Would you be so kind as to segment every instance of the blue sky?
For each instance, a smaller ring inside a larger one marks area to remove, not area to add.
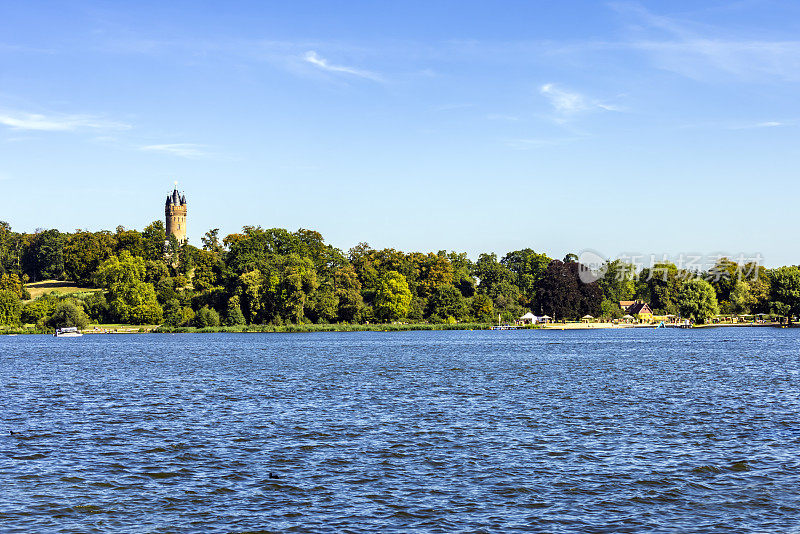
[[[189,237],[196,245],[204,231],[218,226],[223,236],[247,225],[320,230],[328,242],[345,250],[361,241],[411,251],[505,252],[527,246],[555,257],[589,248],[605,254],[760,253],[768,266],[800,263],[797,234],[798,164],[800,113],[800,2],[746,1],[732,2],[143,2],[0,2],[0,216],[16,230],[140,228],[163,216],[163,200],[177,179],[189,202]]]

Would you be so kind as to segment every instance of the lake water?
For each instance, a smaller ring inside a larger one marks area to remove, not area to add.
[[[447,332],[268,334],[107,335],[68,339],[39,336],[0,337],[0,531],[7,532],[508,532],[792,532],[800,528],[800,330],[761,328],[681,330]]]

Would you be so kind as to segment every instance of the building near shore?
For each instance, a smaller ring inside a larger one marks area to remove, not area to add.
[[[171,235],[175,237],[180,244],[186,241],[187,204],[185,194],[178,193],[176,181],[175,188],[171,194],[167,196],[165,207],[166,230],[167,236]]]
[[[641,321],[646,322],[651,322],[653,319],[653,312],[647,303],[641,301],[637,301],[631,306],[626,309],[627,313],[637,318]]]

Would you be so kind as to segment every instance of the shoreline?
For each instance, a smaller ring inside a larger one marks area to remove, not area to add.
[[[81,331],[84,335],[176,334],[193,333],[239,333],[244,334],[277,333],[371,332],[436,331],[463,331],[490,330],[493,325],[481,323],[449,324],[421,324],[353,325],[264,325],[241,327],[166,327],[154,325],[106,328],[88,328]],[[648,328],[654,329],[659,327],[654,324],[574,323],[553,323],[546,325],[536,325],[510,329],[511,330],[620,330]],[[775,323],[725,323],[723,324],[696,324],[691,328],[761,328],[765,327],[780,328],[788,328],[790,325]],[[27,328],[0,330],[0,335],[8,336],[25,335],[46,335],[53,336],[53,332],[42,332]],[[665,328],[679,328],[676,324]],[[791,328],[796,328],[800,325],[792,325]]]

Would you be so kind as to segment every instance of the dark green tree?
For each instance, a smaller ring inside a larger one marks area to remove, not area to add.
[[[521,296],[520,303],[525,307],[530,308],[535,300],[535,289],[537,284],[543,276],[548,266],[552,259],[544,254],[537,253],[530,248],[509,252],[499,262],[513,274],[512,282],[518,287]]]
[[[355,322],[358,318],[363,305],[363,299],[361,293],[361,284],[355,270],[352,265],[346,265],[338,269],[333,275],[334,291],[338,301],[338,320],[346,322]]]
[[[792,316],[796,316],[800,315],[800,267],[795,266],[773,269],[770,274],[773,304],[782,304],[781,309],[785,310],[785,313],[791,325],[792,321]]]
[[[66,300],[58,304],[47,320],[47,325],[54,328],[76,327],[79,329],[85,329],[89,322],[89,319],[84,310],[83,306],[77,305],[74,301]]]
[[[711,318],[719,313],[719,309],[715,291],[712,285],[708,282],[699,278],[693,278],[683,283],[678,294],[677,303],[680,312],[683,317],[691,318],[700,323],[705,323]]]
[[[574,262],[565,263],[554,259],[549,265],[544,275],[537,286],[537,297],[534,307],[539,313],[543,313],[558,319],[577,319],[586,314],[597,316],[601,311],[602,292],[597,282],[587,284],[582,281],[580,277],[581,264]]]
[[[213,309],[205,306],[198,310],[194,319],[195,325],[198,327],[212,327],[219,326],[220,322],[220,318],[218,313]]]
[[[92,274],[96,271],[100,264],[113,254],[114,248],[114,237],[108,232],[100,232],[94,233],[80,230],[68,237],[64,250],[64,272],[68,278],[82,285],[90,285],[92,281]]]
[[[23,268],[32,281],[37,281],[51,279],[58,279],[64,275],[64,253],[65,235],[54,228],[37,233],[23,255]]]
[[[202,245],[202,249],[210,252],[214,254],[219,255],[223,250],[223,246],[219,239],[219,228],[215,228],[206,232],[201,239]]]
[[[246,321],[241,309],[238,296],[232,296],[228,302],[226,316],[226,325],[231,326],[238,326],[245,325]]]
[[[468,314],[468,310],[464,298],[459,290],[451,285],[442,285],[436,287],[428,300],[428,315],[431,317],[435,316],[444,319],[451,317],[457,320],[462,320],[466,318]]]

